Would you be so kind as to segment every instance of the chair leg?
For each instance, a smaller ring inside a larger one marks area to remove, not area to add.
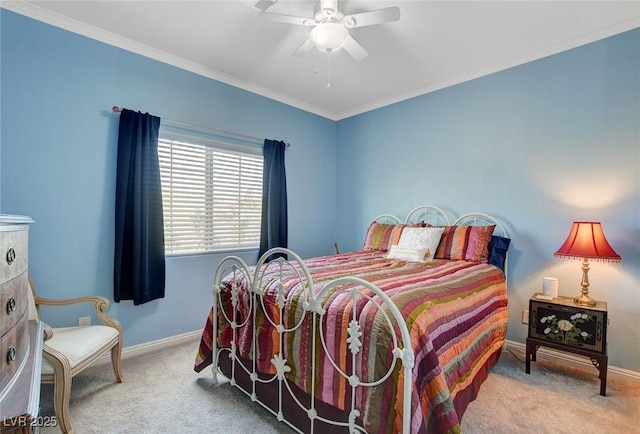
[[[115,376],[118,383],[122,383],[124,380],[121,364],[122,342],[121,339],[116,346],[111,349],[111,356],[112,364]]]
[[[73,434],[73,429],[71,425],[69,411],[69,404],[72,379],[70,370],[68,364],[60,363],[55,363],[51,363],[54,367],[54,408],[57,420],[58,423],[62,432],[66,434]]]

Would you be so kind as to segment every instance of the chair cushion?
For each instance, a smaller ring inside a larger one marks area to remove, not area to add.
[[[45,342],[46,345],[66,355],[69,360],[72,369],[84,361],[89,357],[95,355],[97,351],[118,336],[118,331],[112,327],[101,325],[92,326],[53,328],[53,337]],[[42,363],[42,374],[52,374],[54,369],[44,357]]]

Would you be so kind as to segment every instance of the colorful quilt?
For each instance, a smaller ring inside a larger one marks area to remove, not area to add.
[[[385,259],[386,251],[362,251],[315,258],[304,261],[313,278],[316,294],[334,278],[355,275],[375,285],[388,295],[401,312],[410,333],[415,357],[413,375],[411,433],[459,432],[461,415],[457,413],[453,401],[458,393],[473,383],[474,378],[501,349],[505,338],[508,318],[506,284],[502,271],[490,264],[466,261],[436,260],[428,263],[408,262]],[[354,302],[347,291],[329,296],[324,307],[326,311],[321,324],[327,347],[341,369],[355,371],[362,381],[377,380],[393,360],[391,334],[382,324],[383,319],[378,306],[374,303]],[[291,370],[286,377],[310,394],[312,381],[316,383],[316,397],[340,409],[349,408],[352,398],[348,380],[336,372],[321,348],[317,352],[315,373],[308,356],[313,332],[310,321],[304,321],[299,331],[285,335],[284,356]],[[359,388],[355,400],[367,432],[378,433],[401,432],[402,411],[401,374],[397,365],[390,378],[379,386],[372,388]],[[271,359],[279,352],[280,342],[277,330],[266,320],[261,308],[257,317],[257,365],[260,372],[276,372]],[[283,314],[284,322],[289,325],[297,324],[304,315],[311,315],[303,309],[303,288],[295,272],[282,280],[286,302]],[[276,298],[279,282],[276,275],[277,267],[271,267],[262,280],[265,295],[264,309],[272,319],[280,316]],[[365,332],[362,338],[362,348],[354,368],[348,346],[347,328],[354,309]],[[205,326],[194,369],[199,372],[211,363],[212,331],[210,315]],[[253,327],[244,327],[238,332],[237,349],[242,357],[252,358]],[[220,315],[217,342],[220,347],[230,346],[231,329]],[[239,323],[248,315],[248,298],[240,296]],[[229,291],[222,291],[221,300],[226,312],[232,312]],[[241,276],[235,278],[240,285],[246,280]]]

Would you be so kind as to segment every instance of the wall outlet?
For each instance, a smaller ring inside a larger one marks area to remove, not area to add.
[[[81,317],[79,318],[78,319],[78,325],[81,326],[87,326],[91,325],[91,317]]]
[[[524,324],[528,324],[529,322],[529,312],[528,310],[524,310],[522,314],[522,323]]]

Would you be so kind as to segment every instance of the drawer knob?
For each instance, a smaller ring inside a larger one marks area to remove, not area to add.
[[[7,304],[6,308],[8,315],[16,310],[16,301],[14,297],[10,297],[7,302]]]
[[[16,254],[14,249],[10,247],[6,255],[6,259],[8,264],[10,265],[14,262],[16,258]]]
[[[14,361],[15,361],[16,357],[16,350],[14,346],[10,346],[7,352],[7,364],[9,364]]]

